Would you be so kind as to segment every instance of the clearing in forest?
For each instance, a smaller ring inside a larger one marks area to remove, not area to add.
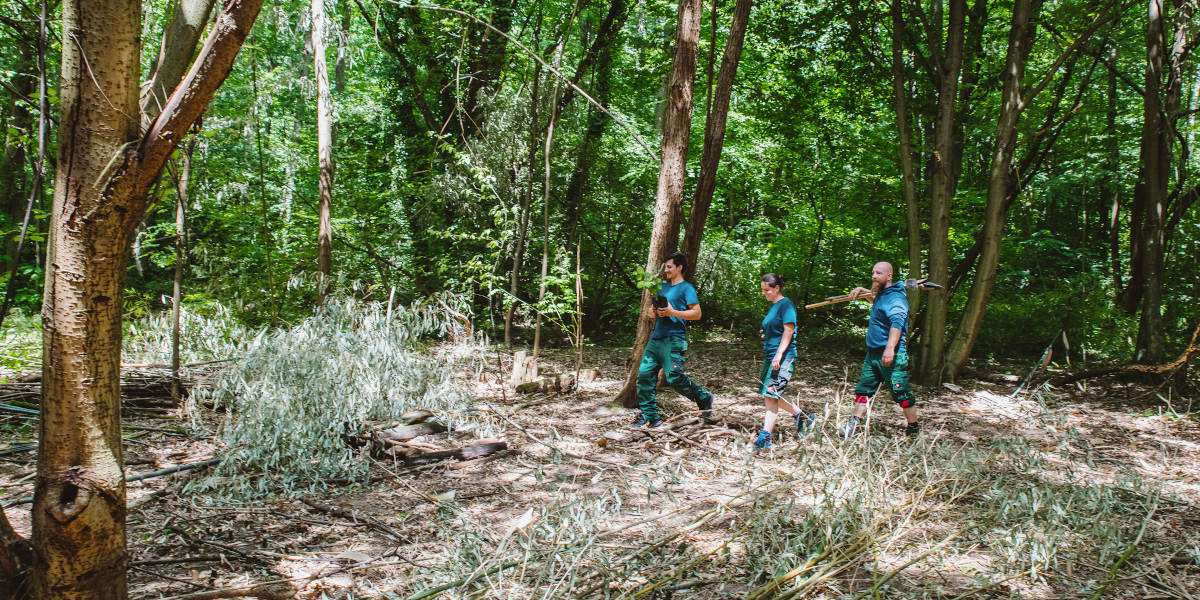
[[[589,348],[584,365],[599,367],[600,377],[566,393],[515,394],[505,386],[512,355],[491,353],[471,381],[475,419],[508,444],[508,450],[473,460],[407,466],[401,461],[375,461],[367,485],[331,484],[324,493],[235,503],[181,490],[185,481],[204,476],[201,469],[129,483],[130,590],[133,598],[592,598],[1128,597],[1193,599],[1200,582],[1200,428],[1183,397],[1160,401],[1161,390],[1106,381],[1061,390],[1041,387],[1012,399],[1013,384],[962,381],[960,390],[917,388],[924,428],[916,441],[904,437],[899,412],[888,402],[875,407],[869,433],[849,442],[839,439],[833,426],[846,411],[860,356],[801,353],[789,395],[818,416],[818,429],[797,442],[784,424],[776,448],[753,456],[748,444],[761,423],[762,405],[756,393],[759,352],[749,341],[711,341],[692,344],[689,372],[717,395],[715,423],[699,422],[691,404],[667,390],[659,393],[668,426],[648,433],[631,430],[634,413],[611,405],[625,372],[624,349]],[[130,475],[211,457],[217,446],[213,433],[220,415],[201,410],[196,430],[170,412],[128,410],[126,462]],[[32,493],[32,453],[3,456],[0,483],[6,503]],[[574,354],[551,349],[541,360],[563,372],[574,367]],[[463,434],[450,431],[415,439],[432,447]],[[15,527],[28,535],[28,512],[9,508]]]

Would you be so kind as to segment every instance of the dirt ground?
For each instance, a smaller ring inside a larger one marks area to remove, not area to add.
[[[1008,398],[1017,384],[960,380],[957,389],[916,387],[923,432],[915,442],[903,437],[901,413],[885,400],[873,409],[869,434],[843,442],[834,429],[848,410],[861,355],[801,352],[787,396],[817,416],[817,430],[796,441],[789,418],[780,418],[775,449],[755,455],[748,449],[765,412],[756,389],[762,350],[753,342],[715,340],[691,345],[687,372],[717,396],[714,424],[696,420],[695,406],[670,390],[658,392],[668,430],[641,435],[629,428],[637,413],[612,404],[626,371],[626,350],[588,347],[583,365],[598,368],[601,376],[566,393],[516,394],[505,385],[512,355],[493,354],[472,382],[479,433],[507,441],[509,451],[468,462],[447,461],[416,467],[380,461],[368,484],[332,485],[322,495],[231,505],[180,492],[197,469],[128,484],[131,598],[515,598],[1028,597],[1200,598],[1200,400],[1147,386],[1100,380]],[[214,457],[214,414],[201,415],[199,430],[172,412],[126,410],[125,460],[130,476]],[[0,455],[0,499],[18,532],[28,535],[34,452]],[[541,357],[545,368],[572,371],[575,359],[568,350],[550,350]]]

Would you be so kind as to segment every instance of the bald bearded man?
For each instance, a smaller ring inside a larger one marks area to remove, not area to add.
[[[866,355],[855,391],[855,406],[853,414],[839,431],[843,438],[862,432],[870,401],[881,385],[887,385],[893,400],[902,410],[907,422],[905,433],[910,436],[918,435],[919,427],[915,398],[909,388],[908,359],[905,343],[909,313],[909,307],[903,283],[892,283],[893,269],[888,262],[880,262],[873,266],[871,289],[857,287],[848,294],[852,299],[870,293],[874,293],[866,337]]]

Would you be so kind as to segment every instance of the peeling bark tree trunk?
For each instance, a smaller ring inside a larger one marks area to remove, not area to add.
[[[331,248],[332,244],[331,203],[334,174],[332,128],[332,107],[325,53],[324,33],[326,26],[324,0],[311,0],[312,20],[312,41],[314,57],[314,68],[317,87],[318,115],[318,161],[319,173],[318,188],[319,198],[318,215],[319,219],[318,242],[318,272],[317,305],[324,304],[329,287],[332,270]]]
[[[698,57],[698,44],[703,4],[698,0],[682,0],[679,4],[677,24],[676,43],[667,91],[667,100],[663,123],[662,155],[656,195],[655,216],[651,234],[646,270],[655,271],[660,268],[668,248],[675,245],[675,240],[669,239],[669,232],[678,230],[686,169],[686,160],[693,103],[693,86]],[[651,334],[654,321],[650,291],[643,291],[636,339],[631,352],[631,366],[624,386],[617,398],[626,407],[636,406],[636,381],[642,354]]]
[[[732,90],[741,54],[753,0],[738,0],[735,6],[731,25],[719,72],[706,126],[700,169],[682,250],[687,260],[685,279],[694,280],[703,232],[715,189],[716,176],[722,151]]]
[[[905,69],[903,59],[903,42],[905,30],[901,0],[891,0],[891,16],[893,25],[892,49],[893,91],[899,138],[899,149],[903,183],[903,195],[906,207],[906,215],[909,265],[907,278],[920,278],[922,270],[921,252],[922,248],[920,214],[917,197],[913,156],[912,134],[908,116]],[[910,309],[910,327],[920,307],[921,297],[919,291],[914,290],[907,293]]]
[[[121,451],[119,376],[123,282],[131,237],[145,212],[147,193],[169,157],[221,85],[261,7],[261,0],[230,0],[195,64],[143,138],[138,107],[141,3],[137,0],[101,2],[69,0],[63,3],[63,32],[70,32],[71,43],[62,44],[58,162],[43,307],[44,341],[38,467],[32,516],[36,557],[32,591],[40,599],[126,598],[125,493]]]

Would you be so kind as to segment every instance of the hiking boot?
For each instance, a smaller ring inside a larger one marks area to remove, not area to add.
[[[757,452],[771,448],[772,446],[771,440],[772,436],[771,432],[764,430],[760,430],[758,433],[753,445],[754,452]]]
[[[839,429],[839,436],[845,439],[859,434],[863,432],[862,419],[856,416],[850,416],[844,424]]]
[[[711,394],[705,398],[696,401],[698,409],[701,411],[700,416],[702,420],[709,421],[712,419],[712,409],[714,398]]]
[[[640,416],[632,426],[634,428],[647,428],[652,429],[657,428],[661,425],[661,421],[658,419],[649,420],[644,416]]]
[[[905,435],[910,438],[916,437],[919,433],[919,422],[912,422],[906,424],[905,431]]]
[[[796,428],[796,437],[798,439],[804,436],[815,422],[815,415],[801,411],[794,415],[794,420]]]

